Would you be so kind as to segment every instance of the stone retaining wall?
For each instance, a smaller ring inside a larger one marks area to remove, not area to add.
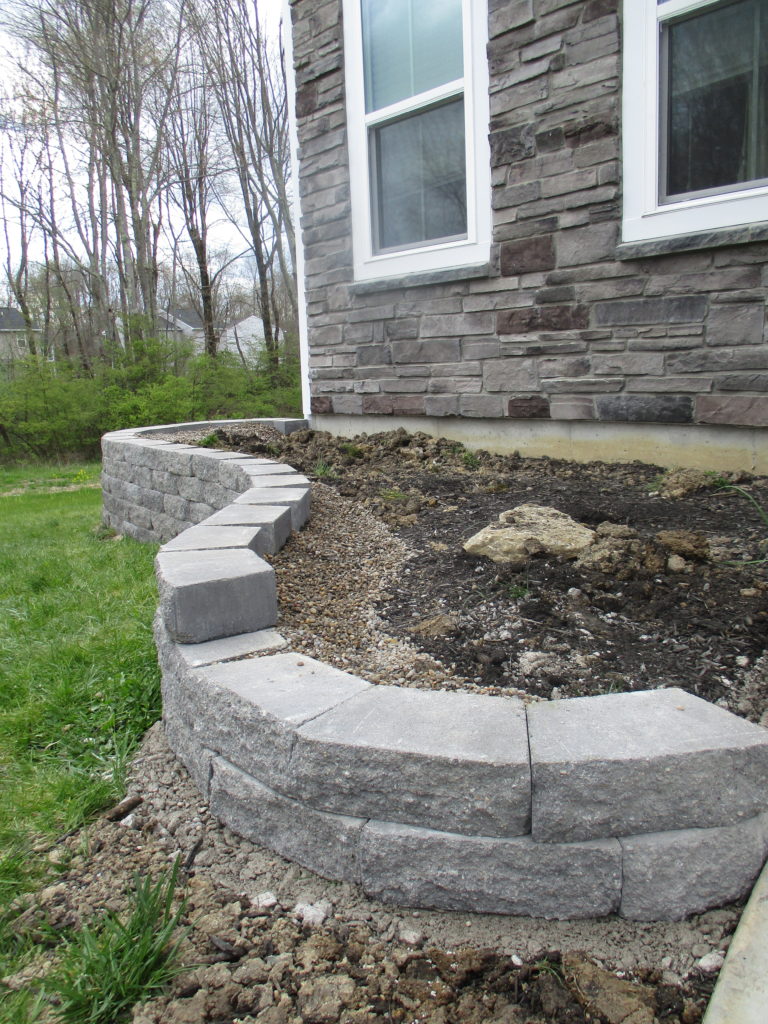
[[[190,523],[214,502],[220,508],[164,545],[157,558],[160,601],[155,631],[163,677],[164,719],[169,742],[211,804],[212,812],[233,829],[327,877],[357,882],[371,896],[402,905],[555,917],[592,917],[615,913],[638,920],[674,919],[738,898],[748,890],[768,854],[768,731],[675,688],[527,705],[516,699],[375,685],[293,651],[274,629],[278,616],[273,569],[258,555],[275,552],[309,515],[310,482],[288,466],[153,440],[143,431],[124,431],[104,438],[105,479],[125,485],[105,492],[105,519],[114,527],[149,540],[172,531],[173,511],[147,509],[146,526],[137,517],[144,492],[174,498],[171,486],[187,488],[176,521]]]

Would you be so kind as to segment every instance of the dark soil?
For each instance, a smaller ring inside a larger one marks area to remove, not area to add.
[[[397,431],[345,440],[320,432],[302,431],[279,441],[264,441],[232,430],[218,432],[222,446],[282,460],[363,503],[387,522],[415,554],[379,611],[389,631],[423,648],[470,684],[494,690],[521,689],[543,698],[580,696],[675,685],[758,721],[768,706],[767,673],[753,667],[767,646],[768,622],[767,521],[761,511],[768,507],[768,479],[739,474],[670,473],[648,464],[575,463],[561,460],[472,453],[456,443]],[[536,556],[522,570],[465,554],[461,545],[503,512],[523,503],[551,506],[592,528],[607,523],[630,527],[636,535],[620,554],[595,568],[552,556]]]

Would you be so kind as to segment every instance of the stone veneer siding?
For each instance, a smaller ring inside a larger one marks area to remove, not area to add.
[[[665,243],[620,247],[621,189],[620,109],[621,75],[619,0],[489,0],[490,136],[492,160],[493,242],[489,267],[372,283],[353,283],[349,183],[346,143],[341,0],[291,0],[300,164],[301,227],[304,250],[312,413],[324,414],[751,426],[768,427],[768,349],[766,326],[768,275],[768,224]]]
[[[274,553],[309,516],[310,483],[288,465],[152,439],[152,431],[126,430],[103,438],[105,473],[133,487],[131,503],[105,495],[105,518],[113,526],[138,536],[136,511],[144,507],[150,515],[164,477],[146,479],[146,469],[210,488],[217,480],[240,493],[232,503],[164,545],[156,560],[160,599],[155,632],[163,678],[163,716],[168,740],[219,818],[233,829],[326,876],[356,882],[371,896],[403,905],[555,917],[593,917],[614,913],[638,920],[675,919],[740,897],[750,888],[768,853],[768,731],[675,688],[528,705],[514,698],[378,686],[293,651],[273,627],[279,618],[273,570],[257,553]],[[171,529],[164,518],[154,529]]]

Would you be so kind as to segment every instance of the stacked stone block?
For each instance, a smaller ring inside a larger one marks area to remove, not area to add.
[[[106,525],[143,542],[166,542],[235,501],[259,474],[263,477],[265,469],[280,474],[290,468],[235,453],[177,444],[154,437],[158,433],[182,432],[189,428],[215,430],[218,426],[257,423],[270,424],[285,434],[308,425],[304,419],[262,419],[244,421],[214,421],[111,432],[102,439],[103,520]],[[269,542],[263,531],[255,551],[278,550],[287,537],[285,524],[274,526],[281,540]],[[303,512],[308,514],[306,479],[291,471],[296,485],[302,480]],[[243,521],[232,525],[248,525],[250,521]],[[267,528],[267,520],[262,516],[262,524]]]
[[[300,181],[313,413],[324,414],[768,426],[768,332],[765,321],[768,284],[768,224],[631,246],[621,244],[620,25],[617,0],[489,0],[490,135],[492,167],[493,234],[490,265],[374,282],[353,282],[341,0],[292,0]]]
[[[253,550],[261,525],[217,522],[215,515],[163,547],[157,559],[160,600],[155,632],[163,678],[164,721],[169,742],[218,816],[236,831],[328,877],[357,882],[372,896],[404,905],[556,917],[593,917],[617,912],[633,920],[674,919],[738,898],[748,890],[768,854],[768,732],[681,690],[670,689],[525,705],[517,699],[379,686],[292,651],[273,628],[278,616],[273,571]],[[309,487],[289,466],[268,468],[260,459],[239,476],[245,488],[258,476],[268,494],[300,493],[295,503],[264,505],[301,528]],[[109,461],[132,466],[141,478],[147,463],[117,455],[148,450],[135,431],[104,438]],[[163,472],[172,472],[173,460],[194,480],[196,455],[187,445],[162,446]],[[254,506],[234,502],[218,514]]]

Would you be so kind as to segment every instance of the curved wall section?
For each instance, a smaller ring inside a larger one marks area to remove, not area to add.
[[[310,482],[287,465],[155,439],[152,429],[112,433],[104,437],[105,522],[139,539],[166,541],[156,558],[160,599],[155,633],[163,678],[163,712],[168,740],[218,817],[236,831],[329,878],[355,881],[374,897],[409,906],[568,918],[619,914],[637,920],[676,919],[743,896],[768,855],[768,731],[675,688],[526,705],[517,699],[376,685],[290,650],[279,632],[274,572],[262,555],[275,553],[310,514]],[[270,421],[288,431],[302,421]]]

